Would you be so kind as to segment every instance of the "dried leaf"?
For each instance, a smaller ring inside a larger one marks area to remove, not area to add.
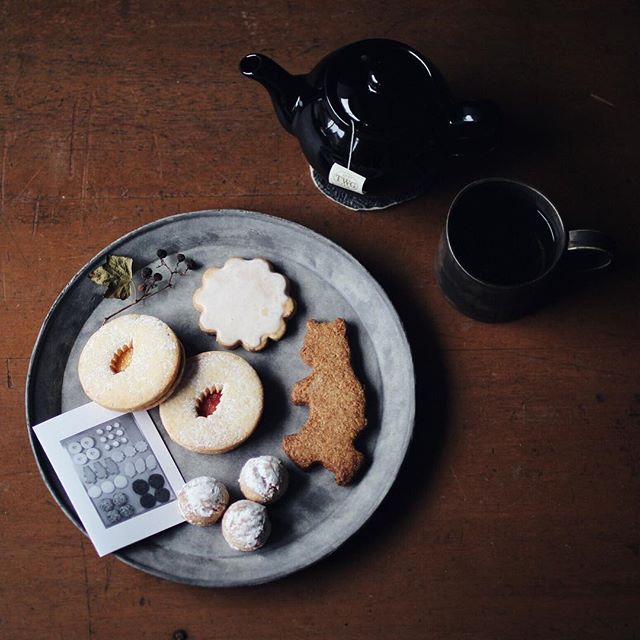
[[[98,267],[89,274],[89,278],[95,283],[99,285],[106,285],[107,289],[104,295],[105,298],[117,298],[124,300],[131,295],[131,288],[133,277],[132,268],[133,262],[132,258],[125,256],[108,255],[105,264]]]

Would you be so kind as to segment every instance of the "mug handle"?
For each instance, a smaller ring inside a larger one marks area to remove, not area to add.
[[[576,271],[587,272],[598,271],[607,268],[612,264],[615,252],[615,242],[611,237],[597,230],[583,229],[569,230],[567,250],[565,256],[566,260],[571,268]]]
[[[493,150],[497,146],[499,134],[500,112],[497,106],[492,102],[484,100],[482,101],[469,101],[456,104],[450,108],[447,138],[447,149],[450,156],[457,157],[463,157],[470,154],[486,152]]]

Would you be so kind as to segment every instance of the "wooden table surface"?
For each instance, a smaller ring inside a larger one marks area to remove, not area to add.
[[[182,628],[190,639],[373,638],[640,638],[640,382],[638,190],[640,5],[633,2],[511,2],[494,0],[294,3],[288,2],[30,2],[6,0],[0,4],[0,309],[1,503],[0,621],[2,638],[172,638]],[[89,542],[60,511],[41,480],[28,443],[24,413],[25,376],[33,343],[47,310],[68,279],[106,244],[140,225],[176,212],[227,207],[262,211],[301,223],[339,243],[361,261],[385,287],[407,328],[418,373],[415,438],[397,484],[370,523],[331,558],[274,584],[225,590],[190,587],[151,577],[110,557],[98,558]],[[424,51],[440,68],[458,97],[497,100],[507,116],[505,142],[496,154],[441,181],[429,195],[387,211],[360,214],[341,209],[315,191],[296,140],[279,127],[265,91],[238,73],[239,58],[253,50],[269,54],[294,73],[306,72],[325,54],[348,42],[371,36],[393,37]],[[451,198],[470,179],[498,175],[522,179],[543,190],[557,205],[569,227],[595,227],[615,235],[620,250],[616,270],[584,281],[536,314],[506,325],[485,325],[468,319],[447,306],[434,280],[433,255]]]

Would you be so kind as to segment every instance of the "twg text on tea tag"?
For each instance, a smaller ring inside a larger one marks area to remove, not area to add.
[[[328,178],[330,183],[334,185],[360,194],[364,193],[363,189],[366,178],[363,176],[337,163],[334,163],[331,168]]]

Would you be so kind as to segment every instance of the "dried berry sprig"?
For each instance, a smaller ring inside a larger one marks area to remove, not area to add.
[[[167,262],[168,252],[163,249],[158,249],[157,254],[159,261],[155,268],[146,267],[141,271],[142,281],[138,284],[136,288],[138,292],[134,301],[105,317],[102,323],[104,323],[122,312],[147,299],[165,290],[176,286],[175,278],[185,276],[188,272],[196,269],[196,265],[195,261],[187,257],[183,253],[177,254],[175,264],[173,267]],[[168,273],[168,280],[163,283],[164,277],[159,269],[166,269]]]

